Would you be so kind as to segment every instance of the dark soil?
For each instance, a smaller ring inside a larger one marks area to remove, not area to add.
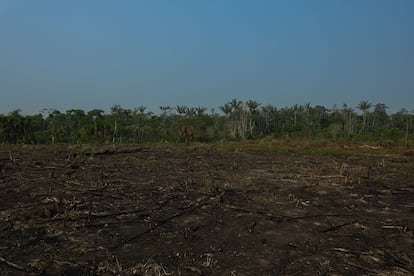
[[[400,275],[412,275],[414,271],[414,163],[412,157],[400,155],[352,156],[302,155],[289,153],[229,152],[215,150],[206,146],[190,146],[173,148],[128,146],[74,147],[59,145],[55,146],[22,146],[0,149],[0,271],[5,275],[45,274],[86,275],[136,274],[141,275]]]

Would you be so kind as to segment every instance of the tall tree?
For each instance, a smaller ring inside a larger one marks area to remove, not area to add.
[[[349,108],[347,104],[343,104],[343,106],[341,112],[343,120],[343,129],[346,134],[349,135],[354,133],[355,123],[355,116],[354,109],[350,107]]]
[[[363,122],[362,131],[363,133],[366,129],[368,117],[369,110],[372,106],[372,104],[367,101],[361,101],[357,106],[357,108],[361,110],[363,113]]]
[[[243,102],[238,100],[235,98],[233,99],[232,99],[229,103],[233,110],[236,110],[242,107],[243,103]]]
[[[179,115],[183,115],[187,113],[188,107],[184,105],[177,105],[175,108],[175,109]]]
[[[385,129],[389,127],[389,123],[390,123],[388,114],[387,113],[386,109],[388,109],[388,108],[385,104],[381,103],[377,103],[374,107],[374,111],[370,114],[371,119],[372,117],[371,124],[371,129],[377,132],[383,131]]]
[[[219,109],[224,113],[226,117],[232,112],[232,106],[228,103],[223,104],[225,105],[219,106]]]
[[[197,108],[196,106],[196,112],[197,116],[203,116],[207,109],[207,108],[202,106],[198,106]]]
[[[246,103],[246,105],[251,113],[255,113],[257,109],[261,104],[256,101],[252,100],[248,100]]]
[[[93,122],[93,135],[94,139],[97,139],[98,137],[98,126],[101,121],[102,121],[103,117],[104,111],[100,109],[93,109],[87,113],[89,120]]]

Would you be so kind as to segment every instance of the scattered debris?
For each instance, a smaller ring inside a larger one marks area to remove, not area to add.
[[[205,146],[155,147],[105,145],[84,147],[60,145],[41,146],[17,145],[11,150],[5,146],[0,151],[0,272],[7,274],[93,275],[97,274],[134,275],[338,275],[348,274],[412,275],[414,271],[414,256],[413,185],[414,173],[411,160],[406,156],[381,154],[381,148],[365,147],[376,155],[343,156],[309,155],[269,152],[218,151]]]

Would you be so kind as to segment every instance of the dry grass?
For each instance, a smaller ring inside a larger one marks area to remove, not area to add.
[[[144,263],[140,263],[123,271],[124,275],[133,275],[154,276],[160,276],[171,275],[171,273],[168,273],[164,267],[164,266],[158,263],[151,259],[149,259]]]

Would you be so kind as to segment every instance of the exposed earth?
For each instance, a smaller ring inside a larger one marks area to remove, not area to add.
[[[65,275],[294,275],[414,275],[414,160],[411,156],[379,154],[363,155],[303,155],[292,152],[251,152],[218,150],[211,146],[152,147],[138,146],[80,146],[57,145],[53,146],[4,146],[0,150],[0,270],[2,275],[58,274]]]

